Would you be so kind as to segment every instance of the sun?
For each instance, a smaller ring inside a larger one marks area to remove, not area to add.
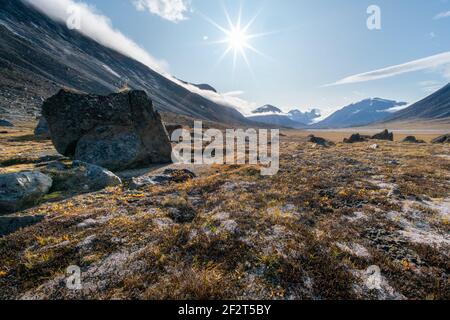
[[[246,24],[242,24],[242,10],[241,8],[235,23],[233,23],[226,9],[224,8],[225,15],[228,23],[228,28],[223,27],[214,21],[204,15],[203,17],[218,29],[224,33],[225,38],[221,40],[212,42],[215,44],[225,44],[226,48],[218,62],[219,63],[231,52],[233,56],[233,72],[235,70],[238,56],[241,56],[250,70],[253,74],[247,54],[248,50],[265,57],[267,57],[251,45],[250,40],[271,34],[273,33],[269,33],[250,34],[249,30],[252,25],[258,16],[259,12]]]
[[[229,31],[228,40],[229,46],[236,50],[241,50],[248,46],[246,32],[243,30],[238,26]]]

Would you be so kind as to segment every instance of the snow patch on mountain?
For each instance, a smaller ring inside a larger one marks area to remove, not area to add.
[[[105,64],[102,64],[103,67],[109,72],[119,78],[120,78],[122,77],[111,68]]]

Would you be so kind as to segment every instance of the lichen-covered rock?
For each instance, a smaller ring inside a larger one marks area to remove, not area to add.
[[[153,185],[166,184],[174,182],[175,183],[180,183],[185,182],[192,179],[196,177],[195,173],[187,169],[166,169],[162,174],[151,176],[144,176],[133,178],[130,184],[130,189],[137,189]]]
[[[36,203],[41,197],[48,193],[52,185],[52,179],[48,176],[40,172],[22,172],[20,173],[12,173],[0,175],[0,214],[5,214],[21,210]]]
[[[113,173],[101,167],[79,161],[74,161],[72,165],[68,166],[62,163],[58,162],[53,163],[42,169],[47,174],[53,178],[53,184],[52,191],[54,192],[58,191],[77,192],[89,192],[101,190],[110,187],[119,185],[122,183],[120,178]]]
[[[47,121],[52,135],[52,140],[58,152],[66,156],[85,162],[90,163],[112,170],[120,170],[153,163],[166,163],[171,162],[171,144],[159,113],[154,110],[151,101],[143,91],[132,91],[105,96],[91,95],[85,95],[61,90],[58,94],[48,99],[43,106],[43,114]]]

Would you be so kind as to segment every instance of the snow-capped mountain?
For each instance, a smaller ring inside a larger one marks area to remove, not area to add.
[[[291,110],[288,114],[291,120],[302,123],[308,124],[312,124],[317,119],[321,117],[321,111],[318,109],[312,109],[311,111],[307,112],[303,112],[299,110]]]
[[[307,127],[307,125],[313,123],[314,119],[320,117],[320,110],[314,109],[308,112],[302,112],[299,110],[292,110],[286,114],[279,108],[269,104],[267,104],[251,112],[253,114],[247,117],[254,121],[267,124],[298,129]]]
[[[314,128],[342,128],[360,126],[368,125],[369,124],[382,121],[392,116],[392,114],[407,107],[407,103],[403,102],[400,102],[378,98],[371,99],[366,99],[356,103],[347,106],[335,112],[331,116],[311,126]]]
[[[266,113],[280,114],[284,113],[278,108],[272,105],[268,104],[267,104],[251,112],[254,114],[264,114]]]

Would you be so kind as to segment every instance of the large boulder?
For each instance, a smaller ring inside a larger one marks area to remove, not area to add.
[[[52,179],[48,176],[40,172],[22,172],[20,173],[12,173],[0,175],[0,214],[5,214],[15,212],[37,203],[41,197],[48,193],[52,185]]]
[[[443,143],[450,143],[450,134],[445,134],[447,135],[443,135],[432,140],[432,143],[436,144]]]
[[[121,170],[154,163],[166,163],[171,162],[171,145],[159,113],[153,109],[152,103],[144,91],[131,91],[113,94],[107,96],[87,95],[62,90],[58,93],[44,102],[43,109],[43,115],[47,120],[55,147],[59,153],[77,160],[97,165],[112,170]]]
[[[0,127],[14,127],[14,124],[9,121],[2,119],[0,119]]]
[[[62,191],[76,193],[80,193],[96,191],[110,187],[120,185],[122,182],[120,178],[108,170],[98,166],[78,161],[74,161],[72,165],[67,165],[61,162],[54,162],[41,169],[45,173],[52,177],[53,183],[52,192],[58,192]]]
[[[386,130],[371,137],[371,139],[379,140],[394,141],[394,134],[386,129]]]
[[[51,134],[49,128],[48,123],[44,117],[41,117],[34,131],[35,136],[39,138],[45,139],[49,139],[51,138]]]

